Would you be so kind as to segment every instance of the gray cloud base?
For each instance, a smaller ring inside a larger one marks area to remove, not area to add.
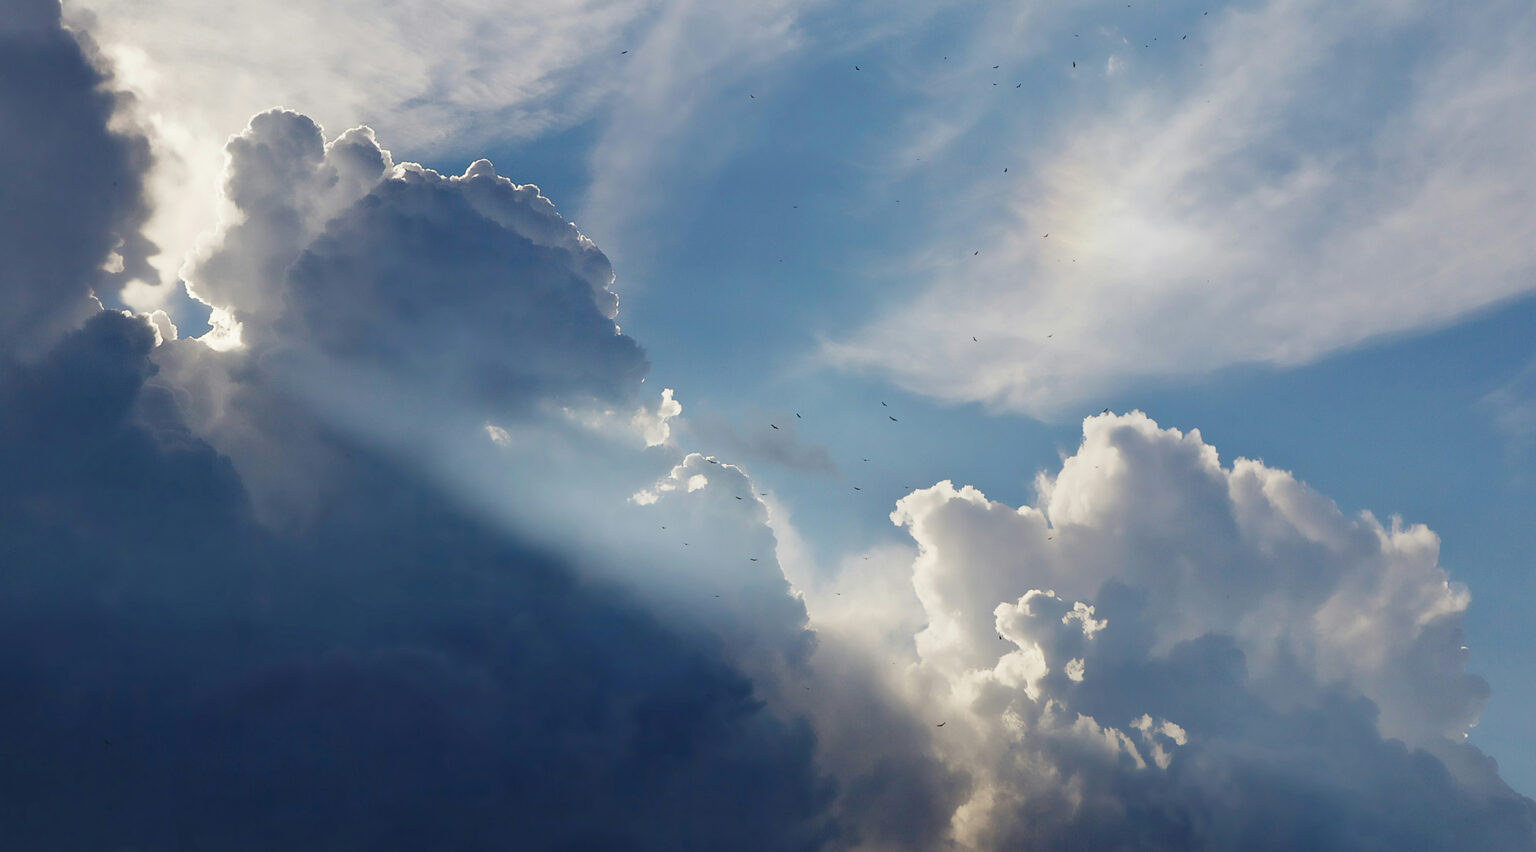
[[[0,15],[0,132],[5,174],[0,190],[0,293],[0,356],[38,352],[100,308],[91,292],[112,293],[129,277],[148,274],[147,257],[153,250],[138,232],[148,213],[140,185],[149,164],[148,142],[142,137],[108,129],[120,98],[105,88],[107,79],[89,39],[61,29],[59,4],[50,0],[6,0]],[[115,273],[101,270],[115,249],[124,261]]]

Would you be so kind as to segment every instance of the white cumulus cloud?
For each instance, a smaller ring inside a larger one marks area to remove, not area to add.
[[[1462,740],[1488,694],[1486,683],[1466,671],[1460,624],[1470,596],[1437,564],[1438,538],[1425,527],[1346,513],[1288,473],[1241,457],[1226,466],[1198,433],[1162,428],[1140,413],[1086,419],[1082,446],[1053,474],[1040,474],[1038,505],[1008,506],[946,481],[903,497],[890,517],[915,540],[908,598],[878,593],[854,623],[811,615],[822,642],[813,664],[834,672],[852,655],[878,672],[873,690],[923,724],[897,738],[900,723],[888,720],[875,755],[841,758],[860,767],[887,756],[933,790],[961,788],[948,807],[944,834],[961,848],[1288,848],[1310,836],[1312,848],[1347,848],[1423,837],[1432,846],[1470,842],[1490,848],[1526,849],[1536,840],[1536,806],[1504,786],[1491,762]],[[1460,837],[1464,820],[1481,820],[1478,839]],[[1291,826],[1271,839],[1260,836],[1273,820]],[[938,762],[922,770],[913,750]],[[865,819],[889,818],[874,805]]]

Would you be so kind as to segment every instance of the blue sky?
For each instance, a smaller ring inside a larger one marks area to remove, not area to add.
[[[352,762],[398,731],[364,696],[468,707],[423,723],[450,756],[541,714],[508,682],[523,677],[570,714],[557,736],[593,745],[586,764],[556,746],[537,758],[570,765],[555,795],[611,809],[614,834],[594,835],[559,808],[529,811],[528,842],[659,848],[729,843],[762,789],[774,790],[766,848],[1054,848],[1127,839],[1162,849],[1251,844],[1278,820],[1277,847],[1456,842],[1470,819],[1491,848],[1536,848],[1535,698],[1536,396],[1536,201],[1532,198],[1536,13],[1522,3],[1316,2],[851,5],[813,0],[412,5],[65,0],[61,22],[88,46],[77,56],[45,0],[8,0],[22,22],[0,36],[51,46],[30,71],[76,123],[35,120],[24,85],[0,103],[56,149],[0,139],[49,175],[72,155],[102,164],[70,185],[23,187],[68,205],[108,196],[98,220],[38,219],[61,236],[10,240],[4,384],[32,425],[85,417],[139,484],[144,514],[79,513],[81,542],[140,536],[162,566],[206,566],[268,589],[227,649],[242,660],[185,736],[170,697],[100,714],[186,752],[144,772],[188,772],[208,730],[263,729],[243,695],[280,693],[291,726]],[[60,621],[25,625],[70,654],[5,660],[64,706],[108,636],[133,635],[131,662],[171,693],[202,670],[154,650],[192,646],[209,591],[175,571],[129,594],[140,557],[71,551],[86,567],[126,562],[89,605],[25,573],[46,547],[24,538],[17,585]],[[517,830],[438,791],[466,783],[515,797],[527,781],[414,753],[357,799],[373,805],[405,792],[441,802],[404,831],[430,840],[432,815],[467,827],[450,841],[475,849]],[[256,813],[236,772],[218,819],[279,843],[313,843],[329,820]],[[42,506],[118,492],[46,462],[2,485]],[[91,769],[86,780],[121,826],[76,840],[155,843],[164,827],[131,819],[116,775]],[[71,377],[139,398],[119,411],[51,401]],[[209,517],[153,497],[168,469],[213,498]],[[62,722],[27,759],[56,761],[72,747]],[[724,815],[657,826],[642,815],[656,806]],[[171,628],[141,633],[136,607],[169,607]],[[339,741],[328,703],[371,720]],[[619,779],[666,765],[659,793]],[[156,326],[94,313],[87,292]],[[705,722],[697,740],[665,719],[693,712]],[[37,269],[59,269],[51,298],[35,298]],[[17,443],[15,458],[55,459],[52,449]],[[106,81],[94,97],[77,78],[92,66]],[[640,729],[588,721],[633,711]],[[104,272],[59,259],[101,255]]]

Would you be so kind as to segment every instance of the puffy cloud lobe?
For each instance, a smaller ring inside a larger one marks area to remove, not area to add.
[[[366,128],[353,129],[327,145],[317,124],[294,112],[274,111],[260,115],[230,144],[226,194],[236,214],[190,274],[196,295],[233,313],[244,343],[258,351],[284,350],[434,388],[500,408],[520,409],[540,399],[588,395],[609,400],[628,399],[649,366],[636,342],[618,332],[612,268],[604,255],[532,187],[512,184],[481,159],[459,177],[447,177],[412,164],[395,165]]]
[[[665,388],[654,412],[643,407],[631,417],[631,427],[640,433],[647,446],[656,446],[666,443],[670,437],[672,428],[669,422],[682,413],[682,404],[674,399],[674,392],[672,388]]]
[[[1536,805],[1507,788],[1488,759],[1461,740],[1487,693],[1486,684],[1464,671],[1459,622],[1469,597],[1436,563],[1437,539],[1424,527],[1384,526],[1366,512],[1353,519],[1288,474],[1242,458],[1226,469],[1197,432],[1185,434],[1135,414],[1088,418],[1082,445],[1054,477],[1041,474],[1039,507],[1007,507],[945,481],[901,500],[891,519],[909,530],[920,549],[911,576],[927,624],[916,634],[916,657],[896,692],[942,727],[929,730],[934,755],[971,778],[967,794],[951,815],[950,836],[964,848],[1398,848],[1403,845],[1524,849],[1536,847]]]
[[[7,171],[0,197],[0,301],[0,357],[34,357],[101,307],[91,294],[115,295],[114,285],[148,273],[147,257],[153,250],[138,232],[147,212],[141,196],[141,181],[150,161],[147,141],[135,133],[108,128],[120,105],[87,37],[62,30],[57,0],[8,0],[0,24],[0,159]],[[112,271],[103,268],[116,253]]]
[[[808,631],[805,606],[793,592],[779,564],[776,538],[769,524],[769,512],[745,470],[735,464],[690,452],[661,479],[629,499],[659,533],[667,549],[648,574],[645,584],[656,587],[660,595],[652,606],[685,609],[689,619],[707,625],[725,638],[731,654],[759,674],[760,689],[783,689],[787,678],[799,680],[804,674],[804,664],[814,645],[814,635]]]

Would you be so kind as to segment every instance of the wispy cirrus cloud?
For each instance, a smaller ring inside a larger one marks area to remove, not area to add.
[[[976,236],[964,244],[943,224],[919,256],[914,299],[875,307],[877,318],[826,347],[831,364],[872,371],[923,394],[1050,416],[1138,378],[1198,374],[1241,363],[1301,364],[1383,334],[1430,327],[1531,289],[1536,262],[1536,201],[1521,189],[1536,171],[1532,148],[1510,142],[1536,132],[1528,103],[1536,92],[1536,64],[1522,46],[1536,27],[1528,7],[1511,2],[1470,9],[1433,37],[1434,7],[1423,3],[1381,3],[1345,7],[1307,2],[1273,2],[1254,9],[1222,11],[1197,28],[1174,66],[1132,57],[1109,86],[1110,107],[1068,110],[1046,142],[1015,151],[1029,163],[1024,180],[1001,193],[993,182],[961,197],[955,220]]]

